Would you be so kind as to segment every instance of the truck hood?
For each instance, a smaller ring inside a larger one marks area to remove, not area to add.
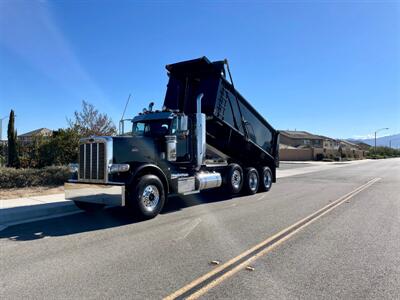
[[[123,136],[119,137],[113,137],[113,163],[120,163],[143,162],[148,162],[156,160],[156,147],[154,139],[148,137],[136,136]]]

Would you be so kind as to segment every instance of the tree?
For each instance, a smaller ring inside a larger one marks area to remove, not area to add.
[[[115,135],[117,131],[115,126],[112,120],[105,114],[100,113],[93,105],[83,100],[82,105],[82,112],[75,111],[74,116],[74,120],[68,119],[70,129],[75,130],[83,137],[87,137],[93,135],[102,136],[108,136]]]
[[[6,158],[7,147],[6,144],[0,143],[0,167],[5,165],[7,161]]]
[[[18,147],[17,142],[17,133],[15,129],[14,130],[15,116],[13,109],[10,112],[8,127],[7,136],[8,134],[8,166],[11,167],[19,167]]]
[[[400,157],[400,149],[396,149],[388,147],[380,146],[381,147],[376,147],[376,150],[371,147],[369,152],[368,155],[369,158],[383,158],[396,157]]]
[[[40,149],[40,157],[39,166],[41,167],[51,165],[66,165],[70,163],[77,162],[78,151],[80,135],[75,129],[70,128],[66,129],[59,129],[58,131],[54,131],[52,136],[48,143],[43,144]]]
[[[19,150],[19,154],[20,166],[23,168],[35,168],[39,167],[40,157],[40,150],[45,144],[49,142],[49,137],[44,137],[39,134],[35,134],[32,138],[31,142],[27,143],[18,143]]]

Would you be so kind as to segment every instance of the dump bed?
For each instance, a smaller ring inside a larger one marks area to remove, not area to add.
[[[240,161],[246,164],[255,166],[264,162],[270,164],[274,162],[277,166],[279,162],[278,143],[279,133],[254,109],[244,97],[239,94],[227,80],[223,61],[211,62],[205,57],[165,66],[169,72],[169,81],[164,103],[166,108],[190,114],[196,113],[196,98],[198,94],[203,93],[202,112],[206,114],[207,124],[206,123],[207,143],[235,161]]]

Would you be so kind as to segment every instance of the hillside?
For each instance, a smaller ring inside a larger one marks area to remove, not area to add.
[[[394,135],[379,137],[378,136],[376,140],[377,146],[387,146],[387,148],[390,144],[392,148],[400,148],[400,134],[396,134]],[[371,139],[348,139],[349,141],[354,142],[360,142],[368,144],[372,146],[374,146],[374,138],[369,138]]]

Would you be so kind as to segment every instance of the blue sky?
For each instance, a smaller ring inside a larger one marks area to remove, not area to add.
[[[382,135],[400,133],[400,2],[392,1],[347,2],[343,1],[273,1],[203,1],[199,2],[163,1],[19,1],[2,0],[0,4],[0,116],[6,116],[12,108],[17,114],[16,124],[19,134],[42,127],[55,129],[67,126],[66,118],[72,116],[74,111],[80,108],[83,98],[93,104],[101,111],[108,113],[117,124],[129,93],[134,96],[127,110],[127,116],[133,116],[152,100],[158,108],[162,106],[167,80],[165,64],[199,57],[204,55],[213,60],[229,59],[236,87],[275,128],[304,130],[339,138],[367,136],[380,127],[390,127]],[[3,122],[3,138],[6,133]]]

